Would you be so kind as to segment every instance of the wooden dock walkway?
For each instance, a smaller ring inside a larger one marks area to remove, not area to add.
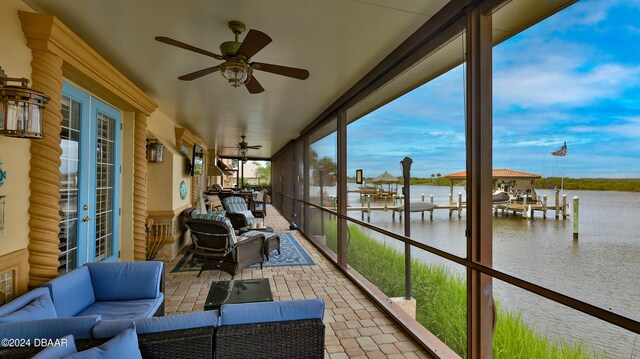
[[[433,220],[433,210],[449,210],[449,217],[452,217],[453,211],[458,211],[458,217],[461,218],[461,209],[466,208],[466,203],[462,203],[461,207],[457,203],[445,204],[435,204],[427,202],[412,202],[410,205],[410,212],[420,212],[423,220],[425,216],[425,212],[430,212],[430,219]],[[365,214],[367,215],[367,221],[370,222],[370,216],[372,211],[390,211],[392,215],[392,218],[395,222],[396,212],[399,216],[399,220],[402,220],[402,214],[404,211],[404,204],[394,206],[386,204],[382,206],[378,205],[372,206],[371,205],[365,206],[348,206],[346,211],[360,211],[362,220],[364,220]],[[328,209],[336,209],[333,207],[325,207]]]
[[[547,218],[547,211],[553,211],[557,220],[561,215],[563,219],[569,217],[566,204],[561,204],[557,207],[538,203],[533,204],[519,203],[501,203],[493,205],[493,210],[496,217],[500,214],[506,217],[511,213],[513,216],[520,215],[524,218],[533,219],[536,212],[542,212],[542,218]],[[410,207],[410,212],[420,212],[424,221],[425,217],[425,212],[429,212],[430,220],[433,220],[433,214],[435,210],[449,210],[449,218],[453,218],[453,213],[457,212],[459,220],[462,216],[462,210],[466,208],[466,202],[452,202],[449,204],[437,204],[430,202],[411,202]],[[378,211],[390,211],[394,222],[397,213],[401,222],[404,209],[404,204],[396,205],[378,205],[372,205],[369,201],[367,205],[359,206],[348,206],[346,211],[357,211],[361,212],[361,219],[364,221],[366,213],[367,222],[370,222],[371,212]],[[334,206],[324,208],[335,210]]]

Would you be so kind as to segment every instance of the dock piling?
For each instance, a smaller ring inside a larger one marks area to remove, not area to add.
[[[559,203],[560,205],[559,198],[559,191],[560,190],[556,189],[555,194],[555,200],[554,205],[555,203],[555,219],[559,219]]]
[[[567,198],[566,194],[563,194],[562,197],[562,211],[563,219],[566,219],[567,217]]]
[[[432,222],[433,218],[433,209],[431,209],[430,212],[430,219]],[[434,196],[432,195],[430,195],[430,203],[434,203]]]
[[[574,195],[573,200],[573,238],[574,240],[578,240],[578,235],[579,219],[578,221],[579,215],[579,197]]]
[[[458,202],[457,206],[458,212],[458,218],[461,219],[462,215],[461,211],[462,209],[462,194],[460,191],[458,194]]]
[[[370,223],[371,207],[371,195],[368,195],[367,198],[367,222]]]
[[[421,195],[421,199],[423,203],[425,200],[425,196],[423,192]]]
[[[546,193],[543,197],[543,219],[546,219],[547,209],[547,197]]]

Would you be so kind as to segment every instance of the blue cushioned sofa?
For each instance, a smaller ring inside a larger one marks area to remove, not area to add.
[[[147,262],[90,263],[58,277],[0,307],[0,323],[18,322],[22,321],[99,315],[104,319],[139,319],[164,314],[164,295],[162,290],[163,262],[150,261]]]
[[[0,337],[43,338],[55,339],[73,333],[78,351],[102,344],[127,328],[134,322],[137,332],[139,348],[143,358],[223,358],[323,358],[325,330],[322,320],[324,315],[324,302],[320,299],[301,300],[223,305],[219,313],[215,311],[197,312],[173,316],[130,319],[105,320],[99,316],[84,316],[0,324]],[[22,358],[31,356],[43,348],[29,347],[0,347],[0,358]]]

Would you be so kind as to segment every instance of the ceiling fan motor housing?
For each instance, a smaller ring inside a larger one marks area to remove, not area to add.
[[[235,56],[241,44],[241,42],[233,41],[228,41],[221,43],[220,48],[221,53],[224,58],[226,59]]]

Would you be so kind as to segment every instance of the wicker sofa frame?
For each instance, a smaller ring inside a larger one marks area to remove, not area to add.
[[[177,359],[210,358],[228,359],[261,358],[265,359],[288,358],[324,358],[325,326],[320,319],[301,320],[222,326],[217,328],[211,327],[204,327],[144,334],[138,334],[139,347],[144,359],[162,359],[166,358]],[[0,348],[0,357],[8,359],[20,359],[33,356],[44,347],[25,347]],[[103,344],[109,339],[78,339],[76,345],[80,351]]]

